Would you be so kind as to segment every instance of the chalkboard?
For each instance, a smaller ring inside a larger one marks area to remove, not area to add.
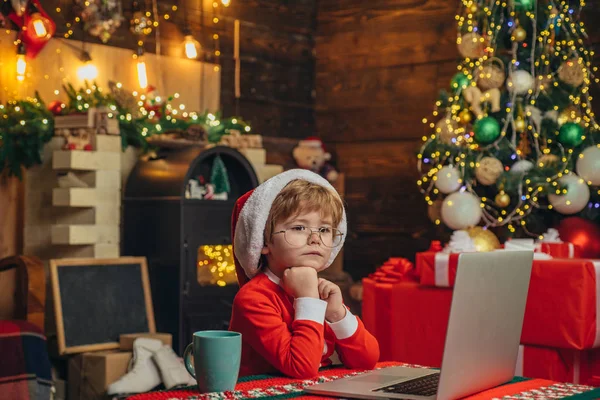
[[[129,333],[155,332],[155,326],[146,260],[142,257],[123,257],[115,259],[69,259],[51,260],[50,265],[59,354],[68,354],[119,348],[119,335]]]

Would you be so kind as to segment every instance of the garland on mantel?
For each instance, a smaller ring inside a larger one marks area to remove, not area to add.
[[[178,133],[184,138],[218,144],[222,136],[238,130],[242,134],[251,132],[251,128],[241,117],[232,117],[222,118],[221,113],[186,111],[185,105],[173,106],[173,100],[179,97],[177,93],[164,99],[157,95],[153,88],[142,94],[125,90],[119,83],[109,83],[110,91],[105,92],[95,84],[91,85],[87,83],[77,90],[70,83],[63,87],[68,96],[67,103],[56,100],[46,105],[36,91],[36,97],[10,101],[5,104],[0,104],[0,172],[22,179],[22,170],[42,163],[41,154],[43,147],[54,136],[54,120],[56,116],[84,113],[91,107],[107,107],[115,113],[109,116],[118,119],[123,149],[133,146],[146,152],[152,148],[152,138],[156,139],[160,135]]]

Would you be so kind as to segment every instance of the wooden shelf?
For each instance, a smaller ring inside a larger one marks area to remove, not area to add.
[[[51,238],[53,244],[66,244],[71,245],[94,244],[97,242],[97,237],[96,226],[92,225],[53,225],[51,229]]]
[[[265,164],[267,165],[253,165],[259,182],[259,184],[276,175],[284,171],[283,166],[277,165]]]
[[[52,203],[55,206],[82,207],[94,207],[100,204],[114,204],[117,209],[120,201],[120,191],[112,189],[80,188],[54,188]]]
[[[86,170],[90,171],[97,170],[120,170],[121,166],[121,156],[120,152],[89,151],[70,150],[68,151],[62,150],[53,152],[53,169],[58,170],[66,169],[73,170]]]
[[[53,225],[51,229],[51,238],[53,244],[75,245],[93,245],[97,244],[118,245],[119,230],[119,226],[101,225]]]

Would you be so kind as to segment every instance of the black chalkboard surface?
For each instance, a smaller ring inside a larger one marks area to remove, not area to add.
[[[155,332],[155,326],[146,261],[143,257],[123,257],[115,259],[69,259],[51,260],[50,265],[59,354],[68,354],[119,348],[119,335],[129,333]]]

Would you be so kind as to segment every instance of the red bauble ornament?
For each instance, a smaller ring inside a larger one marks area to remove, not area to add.
[[[91,151],[92,149],[92,145],[90,144],[86,144],[83,149],[83,150],[87,151]]]
[[[76,146],[74,143],[71,143],[66,146],[68,150],[75,150]]]
[[[61,114],[63,109],[63,104],[62,102],[58,100],[54,100],[48,105],[48,109],[52,114],[56,116]]]
[[[562,220],[557,227],[561,240],[565,242],[569,242],[580,247],[581,251],[581,257],[586,258],[595,259],[600,258],[600,226],[593,222],[580,217],[567,217]]]

